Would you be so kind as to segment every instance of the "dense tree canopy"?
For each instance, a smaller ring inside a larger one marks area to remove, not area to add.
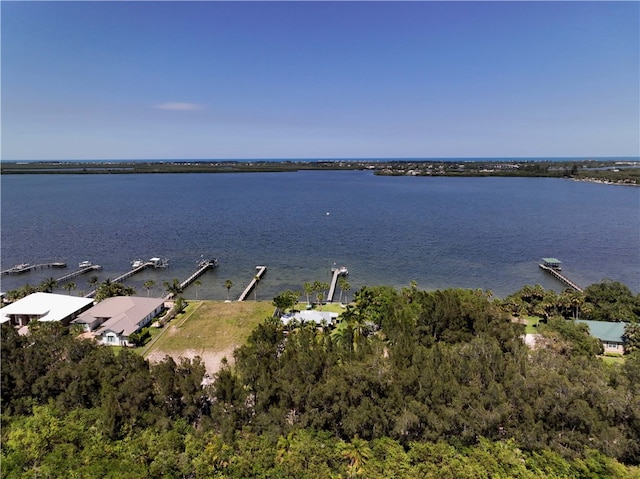
[[[516,316],[525,315],[533,315],[548,319],[555,316],[563,317],[567,319],[582,319],[618,322],[640,322],[640,294],[634,295],[628,287],[620,282],[606,280],[589,286],[582,293],[568,289],[559,294],[551,290],[546,290],[539,285],[524,287],[504,300],[502,304],[505,309]]]
[[[2,477],[68,477],[71,470],[78,477],[372,477],[422,478],[427,477],[622,477],[636,473],[640,458],[640,354],[630,354],[623,365],[607,365],[595,356],[599,346],[576,324],[551,319],[539,332],[544,336],[538,348],[530,351],[522,342],[523,326],[510,321],[503,301],[493,301],[486,292],[466,290],[421,291],[414,285],[399,292],[389,287],[362,288],[334,326],[305,324],[286,329],[277,318],[266,318],[234,354],[235,364],[225,364],[209,386],[202,386],[205,370],[200,359],[175,361],[168,357],[154,366],[127,348],[119,352],[74,337],[61,325],[33,322],[30,336],[19,336],[10,326],[2,325]],[[530,297],[547,294],[531,288]]]

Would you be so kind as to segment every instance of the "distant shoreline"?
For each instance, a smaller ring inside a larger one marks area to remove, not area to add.
[[[222,161],[204,160],[148,161],[3,161],[0,165],[0,175],[33,174],[152,174],[175,173],[235,173],[294,172],[304,170],[324,171],[347,170],[365,170],[381,176],[421,176],[508,177],[543,177],[566,178],[603,184],[640,186],[640,160],[626,159],[591,159],[585,160],[563,159],[536,160],[524,159],[477,159],[411,160],[385,160],[381,159],[365,160],[229,160]]]

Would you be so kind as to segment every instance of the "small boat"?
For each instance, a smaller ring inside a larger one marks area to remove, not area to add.
[[[212,267],[216,267],[218,266],[218,262],[217,258],[207,258],[201,257],[201,260],[197,263],[199,267],[202,267],[206,265],[211,265]]]
[[[132,268],[135,269],[140,267],[144,265],[145,263],[141,260],[140,259],[133,261],[131,264]]]
[[[82,269],[91,267],[92,265],[93,264],[89,261],[83,261],[79,263],[78,267]]]

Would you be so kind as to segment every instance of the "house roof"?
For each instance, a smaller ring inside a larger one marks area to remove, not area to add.
[[[39,321],[60,321],[82,309],[94,301],[93,299],[74,296],[40,292],[36,292],[0,309],[0,324],[10,320],[10,315],[19,315],[40,316]]]
[[[591,335],[596,337],[602,341],[622,343],[625,328],[628,323],[624,322],[611,322],[603,321],[581,320],[576,320],[576,323],[580,323],[587,324]]]
[[[317,324],[321,324],[323,320],[329,323],[338,317],[338,314],[336,313],[313,310],[303,310],[305,311],[300,311],[290,314],[282,316],[281,320],[285,325],[294,320],[301,322],[314,322]]]
[[[142,321],[164,303],[164,299],[160,298],[149,298],[129,296],[120,296],[106,299],[96,305],[79,316],[73,323],[91,323],[97,318],[108,318],[95,333],[97,335],[110,331],[126,336],[138,330]]]

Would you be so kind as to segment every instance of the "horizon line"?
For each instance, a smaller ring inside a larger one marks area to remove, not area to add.
[[[8,159],[0,158],[0,163],[5,162],[11,163],[30,162],[65,163],[100,162],[224,162],[238,162],[259,161],[264,162],[275,161],[310,162],[329,161],[333,162],[350,161],[426,161],[449,160],[524,160],[567,159],[571,160],[582,159],[582,161],[612,159],[632,159],[640,162],[640,155],[626,155],[604,156],[585,155],[573,156],[508,156],[445,156],[423,157],[299,157],[273,157],[215,158],[105,158],[99,159],[95,158],[79,159]]]

